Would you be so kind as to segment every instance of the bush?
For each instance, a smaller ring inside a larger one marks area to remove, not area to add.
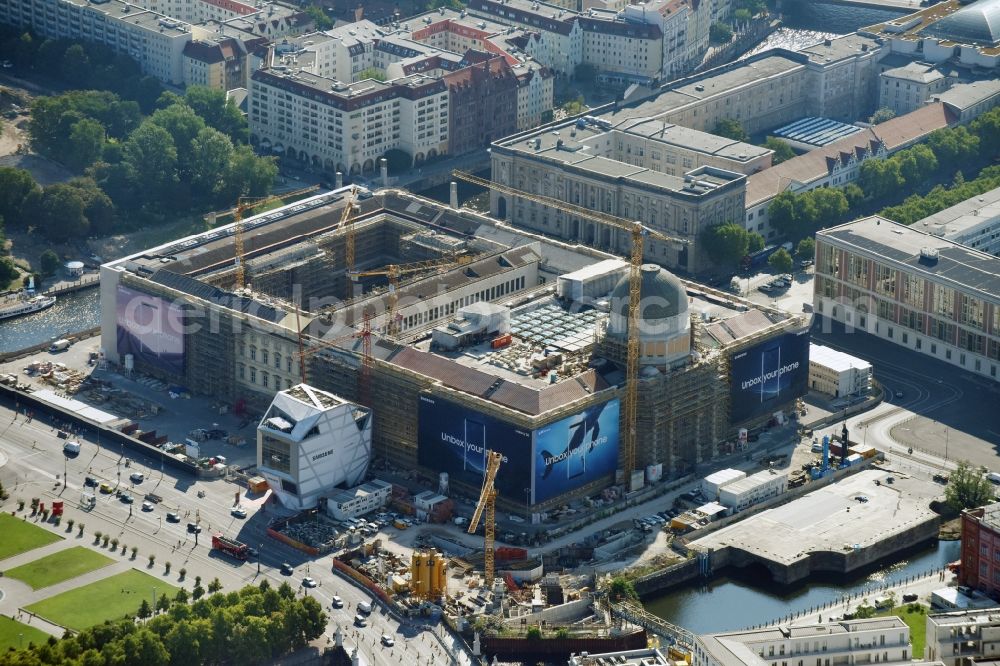
[[[780,248],[771,255],[768,261],[770,267],[777,273],[787,273],[791,271],[794,265],[792,258],[787,250],[783,248]]]
[[[720,22],[715,22],[710,27],[709,33],[710,41],[715,44],[725,44],[731,41],[733,37],[733,30],[727,25]]]
[[[796,251],[797,256],[801,259],[812,259],[815,254],[815,242],[813,238],[807,237],[800,240],[797,246]]]
[[[529,640],[538,640],[542,639],[542,633],[540,628],[534,626],[527,629],[526,638]]]
[[[53,276],[59,268],[61,263],[57,254],[52,249],[46,249],[40,257],[40,267],[41,273],[45,276]]]

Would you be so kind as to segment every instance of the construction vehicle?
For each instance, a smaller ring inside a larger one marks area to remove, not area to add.
[[[629,287],[628,327],[625,384],[625,402],[624,422],[626,426],[624,453],[626,484],[630,491],[638,490],[642,484],[641,477],[637,482],[633,476],[635,469],[637,438],[636,429],[640,354],[639,329],[641,291],[641,270],[644,254],[644,241],[646,236],[665,242],[687,244],[688,240],[670,236],[651,229],[639,222],[596,211],[549,197],[528,192],[459,171],[452,171],[455,177],[488,189],[562,211],[570,215],[590,219],[629,232],[631,236]]]
[[[221,533],[217,533],[212,535],[212,548],[223,552],[239,560],[244,561],[248,559],[249,553],[249,546],[233,539],[226,537]]]
[[[493,484],[503,458],[498,451],[486,450],[486,463],[482,488],[478,503],[467,532],[474,535],[485,510],[484,532],[484,578],[487,589],[492,588],[494,577],[495,506],[497,492]]]
[[[247,212],[257,207],[274,202],[298,197],[312,192],[319,188],[318,184],[299,190],[282,194],[259,197],[240,197],[235,208],[232,212],[235,224],[234,229],[235,262],[236,270],[236,288],[242,290],[245,286],[245,262],[244,229],[243,220]]]

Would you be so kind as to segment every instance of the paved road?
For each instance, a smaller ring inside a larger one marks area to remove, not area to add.
[[[110,450],[85,437],[80,439],[83,448],[77,459],[67,460],[62,454],[62,442],[51,425],[38,419],[28,423],[6,406],[0,405],[0,451],[9,460],[0,470],[0,479],[14,499],[39,497],[47,503],[60,498],[67,503],[66,517],[85,524],[88,536],[98,530],[119,538],[123,543],[140,547],[137,561],[124,565],[120,563],[87,575],[94,580],[132,566],[177,585],[193,586],[194,576],[201,576],[204,584],[217,576],[227,590],[266,579],[277,585],[286,580],[302,593],[318,598],[330,616],[329,637],[339,625],[351,633],[357,603],[371,599],[369,595],[335,575],[324,557],[311,562],[304,554],[265,536],[269,515],[261,509],[262,500],[248,498],[242,490],[238,501],[250,514],[245,521],[229,515],[240,488],[222,480],[204,481],[189,477],[174,477],[169,469],[161,473],[158,460],[135,458],[127,468],[118,450]],[[360,640],[361,655],[369,655],[369,664],[440,663],[443,646],[428,630],[402,624],[376,610],[367,627],[347,636],[346,645]],[[0,577],[0,589],[6,594],[0,602],[0,613],[10,616],[20,607],[74,586],[76,581],[29,593],[18,581]],[[256,562],[241,563],[210,551],[211,532],[219,530],[260,550],[260,575]],[[111,495],[97,494],[97,507],[87,512],[78,506],[87,473],[133,494],[136,502],[130,507]],[[150,491],[160,495],[164,501],[148,513],[141,510],[142,496]],[[80,539],[64,534],[65,528],[48,527],[68,537],[64,544],[93,546],[93,537]],[[0,562],[0,571],[35,556],[27,554]],[[186,531],[186,522],[200,522],[204,529],[198,538]],[[382,633],[392,635],[397,645],[385,650],[379,643]],[[307,590],[300,585],[304,576],[314,577],[320,587]],[[294,565],[293,576],[281,576],[279,568],[284,561]],[[145,480],[133,487],[128,476],[135,471],[143,472]],[[182,517],[180,524],[166,522],[167,511],[177,511]],[[345,601],[344,609],[331,608],[331,599],[336,594]],[[149,554],[156,554],[156,565],[147,568]],[[64,467],[68,473],[68,488],[61,485]],[[165,575],[163,563],[172,562],[172,573]],[[180,582],[178,571],[187,568],[186,579]],[[463,664],[471,661],[454,647]],[[199,490],[205,491],[203,499],[196,496]]]

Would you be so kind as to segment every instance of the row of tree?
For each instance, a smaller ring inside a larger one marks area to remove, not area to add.
[[[63,39],[46,39],[16,27],[4,25],[0,27],[0,57],[13,62],[20,71],[30,71],[35,75],[64,83],[73,88],[104,90],[114,92],[123,98],[137,102],[144,112],[150,112],[164,90],[159,80],[152,76],[143,75],[137,62],[126,55],[117,53],[104,45],[92,42],[82,42]]]
[[[260,196],[268,193],[278,174],[275,159],[257,157],[246,142],[246,123],[239,112],[221,91],[192,85],[182,97],[169,92],[162,94],[152,115],[144,117],[138,104],[106,91],[72,91],[59,96],[38,98],[34,103],[28,129],[35,150],[86,174],[67,183],[40,188],[26,171],[0,168],[0,214],[11,228],[35,228],[50,239],[80,238],[129,228],[126,220],[141,222],[148,218],[135,213],[154,214],[168,206],[171,211],[203,210],[233,204],[240,196]]]
[[[237,592],[214,594],[189,604],[189,596],[185,591],[172,601],[156,605],[166,611],[140,623],[130,618],[95,626],[74,635],[67,634],[61,640],[51,639],[46,644],[0,654],[0,666],[32,666],[76,664],[82,666],[190,666],[194,664],[269,664],[277,657],[303,647],[324,633],[327,618],[320,604],[312,597],[297,598],[294,590],[285,582],[275,590],[264,580],[259,586],[247,586]]]
[[[879,214],[889,219],[908,225],[949,207],[993,189],[1000,187],[1000,166],[995,165],[984,168],[975,180],[965,181],[961,171],[957,171],[950,188],[938,184],[925,195],[914,194],[908,197],[900,204],[882,209]]]

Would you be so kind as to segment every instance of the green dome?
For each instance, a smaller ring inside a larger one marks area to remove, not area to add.
[[[640,314],[644,321],[653,322],[674,317],[688,311],[688,301],[685,287],[675,275],[655,264],[645,264],[641,266],[642,283],[641,287]],[[629,278],[625,277],[616,286],[611,295],[611,306],[614,312],[627,319],[629,303]]]

